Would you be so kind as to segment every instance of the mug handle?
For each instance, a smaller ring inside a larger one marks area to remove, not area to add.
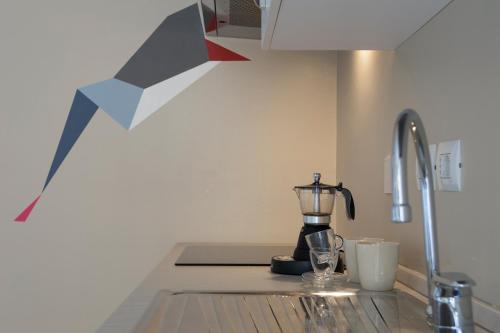
[[[338,237],[340,240],[341,241],[340,246],[337,246],[337,243],[335,239],[335,248],[336,250],[340,250],[343,246],[344,242],[344,240],[342,236],[336,234],[335,237],[336,238]]]

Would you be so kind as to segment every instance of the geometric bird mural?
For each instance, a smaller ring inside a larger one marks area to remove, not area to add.
[[[206,39],[198,5],[194,4],[167,17],[113,78],[82,87],[77,89],[54,157],[41,192],[45,190],[75,143],[99,108],[127,130],[131,130],[158,110],[174,97],[221,62],[226,61],[247,61],[248,59]],[[25,222],[40,198],[41,194],[15,218],[15,222]]]

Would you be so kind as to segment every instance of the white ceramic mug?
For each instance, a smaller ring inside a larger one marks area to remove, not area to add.
[[[375,291],[383,291],[392,290],[395,280],[399,257],[399,243],[395,242],[375,242],[363,240],[356,243],[356,248],[359,278],[362,288]]]
[[[350,283],[351,282],[359,283],[360,282],[359,278],[357,258],[356,243],[360,241],[381,242],[384,240],[381,238],[360,238],[356,239],[344,239],[344,254],[347,268],[347,272]]]

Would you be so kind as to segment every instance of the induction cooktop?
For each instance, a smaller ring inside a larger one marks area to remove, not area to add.
[[[178,266],[269,266],[271,262],[271,257],[278,255],[292,255],[295,246],[287,245],[250,245],[196,245],[186,246],[185,248],[174,264]]]

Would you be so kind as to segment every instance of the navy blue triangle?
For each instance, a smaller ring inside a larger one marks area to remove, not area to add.
[[[43,189],[45,189],[73,146],[99,107],[94,103],[79,90],[77,90],[61,137],[54,157]]]

